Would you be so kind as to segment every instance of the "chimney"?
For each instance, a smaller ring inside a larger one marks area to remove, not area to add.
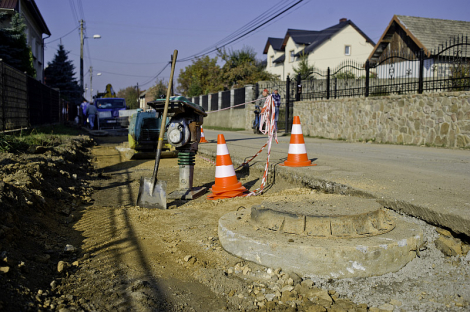
[[[347,22],[347,18],[341,18],[339,21],[340,23],[345,22]]]

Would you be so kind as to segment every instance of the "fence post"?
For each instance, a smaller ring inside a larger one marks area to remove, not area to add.
[[[1,97],[0,102],[1,100],[2,119],[2,131],[5,131],[5,103],[6,99],[5,90],[5,76],[6,78],[5,72],[4,63],[1,59],[0,62],[1,69],[0,67],[1,78],[0,83],[1,93]]]
[[[327,91],[327,97],[325,98],[329,99],[330,97],[330,69],[328,66],[327,71],[326,85]]]
[[[300,101],[300,95],[302,91],[301,82],[301,76],[300,72],[297,76],[296,86],[296,90],[295,101]]]
[[[423,93],[424,83],[424,51],[422,47],[420,51],[419,62],[419,78],[418,93],[421,94]]]
[[[286,97],[285,102],[286,100],[285,117],[285,133],[287,134],[289,131],[288,127],[289,125],[289,117],[290,99],[290,80],[289,76],[287,76],[286,81]]]
[[[218,110],[221,110],[222,108],[223,103],[222,101],[222,97],[223,91],[218,91]]]
[[[334,80],[334,99],[338,98],[337,97],[337,77],[335,77]]]
[[[365,97],[368,97],[369,95],[369,85],[370,87],[369,81],[370,73],[369,75],[370,65],[369,60],[367,60],[365,66],[366,73],[365,82]]]

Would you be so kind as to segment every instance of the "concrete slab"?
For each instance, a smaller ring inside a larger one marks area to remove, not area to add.
[[[260,223],[252,215],[252,207],[235,212],[230,212],[219,219],[218,233],[220,241],[225,250],[236,256],[273,268],[281,267],[283,270],[292,271],[304,277],[342,278],[375,276],[397,271],[414,258],[419,247],[423,242],[423,233],[419,226],[405,222],[397,222],[394,229],[379,235],[357,237],[324,237],[292,234],[260,227]],[[302,227],[300,221],[297,227]]]

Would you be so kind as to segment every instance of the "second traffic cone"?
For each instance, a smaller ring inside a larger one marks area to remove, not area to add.
[[[299,116],[294,116],[289,147],[287,160],[283,163],[279,165],[283,166],[294,167],[314,166],[317,164],[312,164],[312,162],[308,159],[306,150],[305,143],[301,127],[300,120]]]
[[[206,197],[211,200],[229,198],[240,196],[243,196],[247,190],[237,179],[233,165],[223,134],[219,134],[217,142],[216,170],[215,175],[215,183],[211,189],[212,193]]]
[[[205,137],[202,126],[201,127],[201,135],[199,143],[208,143],[208,142],[205,138]]]

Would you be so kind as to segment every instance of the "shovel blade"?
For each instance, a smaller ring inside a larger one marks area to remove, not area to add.
[[[151,179],[142,177],[141,176],[139,192],[137,200],[137,206],[146,208],[150,208],[167,209],[166,182],[158,180],[152,191],[152,183]]]

